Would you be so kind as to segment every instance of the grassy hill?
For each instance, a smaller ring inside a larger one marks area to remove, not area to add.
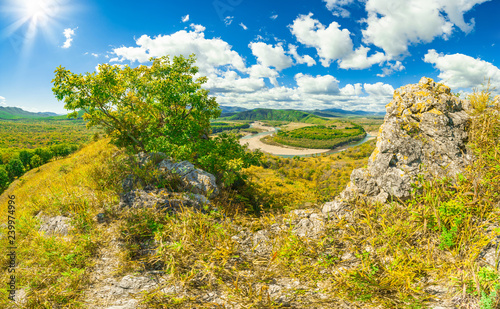
[[[59,116],[55,113],[49,112],[41,112],[37,113],[26,111],[20,108],[14,107],[1,107],[0,105],[0,119],[14,119],[33,118],[48,117]]]
[[[251,121],[260,120],[286,121],[295,122],[305,122],[309,123],[320,122],[323,120],[326,121],[326,119],[320,117],[303,111],[293,110],[286,110],[264,109],[255,109],[253,110],[240,112],[232,116],[231,116],[224,119],[231,120],[253,120]]]

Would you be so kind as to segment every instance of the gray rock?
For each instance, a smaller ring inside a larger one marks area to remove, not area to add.
[[[195,194],[199,194],[211,197],[217,196],[219,192],[216,182],[215,176],[211,174],[199,169],[195,169],[190,172],[180,179],[183,183],[185,188],[191,192]]]
[[[422,174],[428,179],[446,177],[453,177],[462,172],[464,167],[473,160],[473,156],[465,146],[468,138],[467,129],[469,122],[469,116],[467,112],[470,104],[452,95],[449,88],[443,85],[436,84],[433,80],[423,77],[418,84],[408,85],[400,88],[395,91],[393,99],[386,107],[387,113],[377,138],[376,148],[370,157],[367,168],[357,169],[352,172],[349,185],[339,197],[348,201],[360,197],[373,202],[383,203],[389,198],[405,200],[410,197],[411,185],[418,174]],[[326,212],[338,206],[329,205],[323,207]]]
[[[68,236],[68,235],[72,228],[71,223],[70,225],[71,220],[70,218],[62,216],[51,217],[47,217],[40,213],[37,217],[38,217],[41,222],[41,225],[39,231],[43,233],[44,235],[48,236],[52,236],[56,235],[61,236]]]
[[[349,204],[344,201],[340,198],[335,198],[334,201],[325,203],[322,208],[322,213],[326,216],[331,218],[335,218],[337,217],[340,219],[348,215],[349,205]]]
[[[304,237],[315,238],[324,231],[325,227],[323,218],[317,214],[313,214],[308,218],[302,218],[292,231],[299,236]]]
[[[269,254],[272,250],[272,244],[269,236],[269,232],[266,230],[258,230],[253,236],[252,241],[254,248],[254,252],[257,254],[261,255],[265,255]]]
[[[210,202],[203,196],[191,194],[169,192],[165,189],[157,189],[155,190],[133,190],[127,193],[121,195],[120,207],[141,208],[148,208],[167,209],[174,212],[180,210],[184,207],[192,207],[200,209],[206,204]]]

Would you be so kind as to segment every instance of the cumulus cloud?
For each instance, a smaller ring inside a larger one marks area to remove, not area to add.
[[[388,76],[392,74],[393,72],[397,71],[401,71],[405,69],[405,68],[400,61],[397,61],[393,63],[389,62],[387,62],[387,66],[383,68],[382,69],[383,73],[379,74],[377,74],[377,76],[382,77]]]
[[[72,47],[71,46],[73,39],[74,34],[75,36],[75,31],[77,28],[72,29],[70,28],[66,28],[65,30],[64,28],[63,35],[65,36],[66,40],[61,47],[66,49],[70,47]]]
[[[230,70],[224,72],[219,72],[213,73],[208,76],[208,82],[203,86],[213,92],[222,93],[230,93],[228,92],[241,93],[239,94],[254,92],[266,86],[263,79],[252,76],[248,78],[243,78],[239,76],[236,71]]]
[[[277,14],[270,16],[270,19],[275,20],[279,17],[278,16]]]
[[[0,105],[1,105],[5,106],[6,104],[5,105],[6,98],[2,96],[0,96]]]
[[[239,25],[245,30],[249,29],[248,28],[246,25],[241,22]]]
[[[413,43],[424,43],[431,42],[434,38],[439,37],[446,39],[452,34],[455,26],[466,33],[472,30],[474,26],[474,21],[472,18],[468,24],[464,19],[464,14],[474,6],[490,0],[409,0],[405,1],[395,0],[367,0],[365,7],[368,17],[363,21],[367,24],[366,29],[362,30],[363,37],[363,41],[368,44],[373,44],[383,49],[385,54],[393,58],[407,54],[409,45]]]
[[[366,56],[371,49],[367,47],[361,46],[353,52],[347,55],[343,58],[339,60],[339,67],[345,69],[365,69],[372,66],[374,64],[379,63],[385,61],[386,57],[384,53],[378,52],[375,53],[370,56]]]
[[[353,0],[324,0],[322,1],[326,3],[326,7],[336,16],[341,16],[345,18],[349,17],[350,15],[349,11],[347,9],[343,8],[343,6],[347,6],[353,3],[355,1]]]
[[[181,20],[183,21],[181,22],[188,22],[190,18],[189,14],[188,14],[184,16],[183,16]]]
[[[392,97],[394,92],[394,88],[391,85],[382,83],[383,82],[378,82],[374,84],[369,84],[365,83],[363,86],[366,92],[370,95],[376,97]]]
[[[458,53],[449,55],[445,55],[441,53],[437,53],[435,49],[430,49],[424,57],[425,62],[433,64],[440,72],[438,76],[445,84],[453,88],[468,88],[480,86],[486,79],[490,79],[492,86],[496,87],[500,87],[500,69],[489,62]]]
[[[207,29],[205,27],[201,25],[195,24],[191,23],[193,24],[190,24],[190,27],[196,32],[203,32]]]
[[[261,42],[253,42],[248,45],[252,49],[252,54],[257,57],[257,61],[261,64],[268,67],[275,67],[279,71],[280,71],[293,65],[293,60],[286,54],[284,49],[281,43],[279,43],[275,46]]]
[[[207,39],[199,26],[197,30],[191,31],[182,30],[169,35],[160,35],[152,38],[146,35],[143,35],[135,41],[137,46],[116,48],[112,51],[117,57],[110,61],[129,61],[133,62],[137,61],[143,63],[148,62],[150,57],[160,57],[166,55],[182,55],[187,56],[194,53],[197,57],[197,61],[196,65],[200,68],[200,73],[204,75],[214,71],[216,67],[223,66],[229,66],[243,72],[247,70],[242,58],[228,43],[219,38]]]
[[[357,83],[353,85],[352,84],[348,84],[342,88],[340,89],[340,93],[345,96],[361,96],[363,93],[363,88],[361,83]]]
[[[296,19],[290,27],[291,32],[297,39],[301,43],[309,47],[314,47],[317,51],[323,66],[328,67],[332,61],[343,58],[352,52],[353,47],[353,43],[350,37],[350,31],[346,29],[340,29],[340,25],[336,22],[333,22],[327,27],[317,20],[312,18],[313,14],[309,13],[308,15],[301,15]]]
[[[327,77],[323,79],[319,76],[314,77],[310,76],[300,76],[297,80],[304,83],[302,87],[298,86],[293,88],[283,86],[271,88],[264,87],[256,91],[243,94],[239,94],[235,92],[229,92],[216,94],[218,102],[223,105],[228,105],[239,106],[249,108],[277,108],[304,109],[308,110],[334,108],[341,108],[347,110],[359,110],[379,112],[385,111],[385,105],[392,99],[388,96],[382,96],[376,91],[378,85],[367,85],[371,92],[366,95],[363,94],[363,86],[358,83],[353,85],[349,84],[345,86],[338,91],[331,91],[331,93],[325,93],[315,89],[313,84],[309,86],[308,80],[312,78],[332,87],[338,86],[338,82],[333,81],[331,77]],[[384,84],[380,83],[379,88],[384,89]],[[306,93],[304,89],[310,90]]]
[[[330,75],[317,75],[316,77],[306,74],[299,73],[295,75],[295,79],[299,90],[305,93],[322,94],[337,94],[340,92],[339,87],[339,81],[334,77]]]
[[[248,71],[251,78],[258,78],[263,77],[268,78],[273,86],[277,87],[279,86],[277,80],[277,78],[279,74],[276,70],[264,65],[260,64],[256,64],[251,66]]]
[[[298,64],[307,64],[308,67],[312,66],[316,64],[316,62],[312,57],[308,55],[300,56],[297,51],[297,46],[293,45],[294,44],[289,44],[288,47],[289,51],[288,53],[293,56],[293,57]]]

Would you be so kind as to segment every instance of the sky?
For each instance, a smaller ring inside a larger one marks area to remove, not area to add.
[[[149,64],[150,57],[196,54],[199,75],[209,77],[205,86],[221,105],[238,106],[247,108],[312,109],[342,108],[346,110],[385,111],[385,105],[390,102],[395,89],[410,83],[417,83],[423,75],[444,83],[463,96],[489,79],[492,86],[500,87],[500,30],[497,17],[500,12],[500,0],[267,0],[146,1],[114,0],[0,0],[0,106],[20,107],[28,111],[66,113],[63,102],[58,102],[51,90],[55,69],[60,65],[76,73],[94,72],[99,64],[131,65]]]

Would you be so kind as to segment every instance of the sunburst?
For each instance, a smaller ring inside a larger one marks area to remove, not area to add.
[[[52,41],[58,41],[53,29],[57,26],[57,21],[68,9],[65,0],[9,0],[2,6],[2,10],[10,15],[13,21],[3,32],[3,36],[8,37],[18,45],[21,45],[24,52],[28,51],[32,45],[38,33],[41,33]]]

